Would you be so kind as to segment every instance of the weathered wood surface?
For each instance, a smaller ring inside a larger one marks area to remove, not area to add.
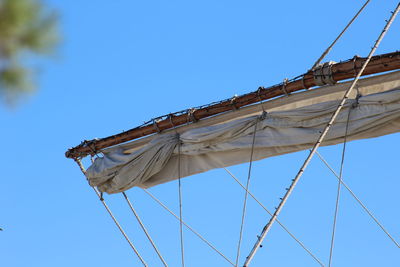
[[[160,120],[155,124],[143,125],[118,134],[100,139],[86,141],[75,147],[68,150],[65,155],[69,158],[83,157],[99,150],[149,135],[168,129],[209,117],[235,109],[280,96],[285,95],[285,92],[289,93],[310,88],[317,85],[314,78],[314,72],[310,70],[298,79],[286,84],[281,84],[269,87],[259,87],[256,91],[194,110],[191,112],[185,112],[178,115],[172,115],[164,119]],[[400,69],[400,51],[391,53],[374,56],[371,60],[364,72],[362,76]],[[333,81],[341,81],[355,77],[355,76],[367,58],[356,57],[347,61],[334,64],[331,67]]]

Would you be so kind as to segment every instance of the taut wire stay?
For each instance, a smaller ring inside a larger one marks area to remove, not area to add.
[[[237,253],[236,257],[235,266],[238,266],[239,259],[240,255],[240,251],[244,225],[246,212],[247,203],[248,191],[249,186],[251,177],[251,172],[253,160],[254,149],[257,130],[257,125],[260,118],[258,117],[257,117],[255,122],[251,148],[249,164],[248,171],[248,175],[245,190],[245,195],[243,205],[242,215],[241,222],[239,237],[237,249]],[[262,116],[264,116],[264,112],[263,111]]]
[[[337,37],[331,44],[323,53],[314,64],[311,69],[315,69],[321,62],[325,57],[331,50],[336,43],[342,36],[347,30],[355,20],[368,4],[369,4],[370,0],[367,0],[364,4],[360,9],[350,21],[342,31]]]
[[[147,264],[142,257],[125,232],[122,227],[117,220],[108,206],[102,196],[102,195],[96,188],[92,187],[94,191],[111,217],[117,227],[128,243],[141,262],[143,266],[147,267],[148,266]],[[75,160],[83,174],[85,175],[86,171],[80,159],[76,158],[75,159]]]
[[[150,235],[144,225],[142,221],[134,208],[126,193],[124,192],[122,192],[123,195],[128,205],[133,213],[139,224],[149,241],[153,247],[156,253],[162,262],[165,267],[168,267],[167,263],[165,261],[160,252],[156,246]]]
[[[373,214],[360,199],[352,190],[342,179],[341,183],[348,191],[351,195],[371,218],[381,229],[391,240],[399,249],[400,247],[399,243],[394,239],[394,238],[378,220]],[[333,174],[338,180],[339,176],[329,164],[322,156],[317,150],[316,154],[321,160]]]
[[[198,237],[212,249],[216,252],[222,257],[229,263],[233,266],[235,266],[235,264],[230,260],[221,252],[207,240],[201,235],[191,227],[185,222],[182,220],[180,220],[179,216],[178,216],[173,212],[163,203],[146,189],[143,189],[146,194],[148,195],[155,201],[163,208],[178,220],[185,226],[194,234]]]
[[[180,237],[181,257],[181,261],[182,267],[186,266],[185,265],[184,256],[184,244],[183,233],[182,214],[182,199],[181,180],[181,142],[178,134],[178,185],[179,205],[179,210],[180,230]]]
[[[341,110],[355,86],[382,40],[383,39],[398,13],[400,9],[400,4],[399,2],[395,10],[383,29],[365,61],[357,75],[352,82],[350,86],[345,93],[335,111],[316,142],[313,147],[294,179],[281,201],[272,217],[263,229],[261,234],[258,238],[249,255],[246,259],[244,266],[248,266],[253,258],[259,247],[269,231],[283,207],[294,188],[312,159],[315,153],[321,144]]]
[[[345,155],[346,150],[347,140],[348,130],[351,112],[353,106],[350,106],[349,109],[345,128],[345,132],[343,145],[339,175],[338,183],[337,187],[337,191],[335,207],[334,217],[333,221],[332,232],[329,258],[328,267],[331,267],[332,261],[333,251],[335,238],[337,219],[338,214],[339,210],[339,205],[341,189],[343,177],[343,171]]]
[[[323,267],[325,266],[306,246],[293,234],[287,229],[287,227],[280,222],[281,221],[277,219],[276,221],[282,228],[284,230],[304,249],[315,261]],[[247,191],[248,193],[270,216],[274,215],[269,210],[249,191]],[[227,173],[245,190],[247,189],[245,187],[227,168],[224,168]]]

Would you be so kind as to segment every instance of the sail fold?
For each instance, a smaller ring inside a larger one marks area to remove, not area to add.
[[[148,143],[133,151],[124,149],[123,145],[107,150],[102,157],[97,158],[88,169],[86,174],[90,184],[97,187],[100,191],[110,193],[118,193],[135,186],[146,188],[167,182],[184,177],[214,169],[249,162],[253,140],[254,130],[257,129],[255,137],[253,161],[265,158],[308,149],[312,147],[329,120],[340,100],[333,100],[287,110],[267,112],[213,125],[190,129],[179,134],[175,133],[159,133]],[[345,134],[347,120],[349,120],[347,141],[376,137],[400,131],[400,88],[396,82],[395,87],[387,91],[361,96],[357,99],[349,99],[342,110],[325,139],[322,146],[332,145],[342,143]],[[178,158],[181,168],[178,173]]]

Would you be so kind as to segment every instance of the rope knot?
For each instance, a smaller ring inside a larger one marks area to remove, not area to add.
[[[194,112],[196,111],[196,108],[190,108],[187,112],[188,118],[188,122],[196,122],[199,120],[194,116]]]
[[[230,105],[231,105],[233,110],[237,110],[239,108],[236,106],[236,102],[238,97],[239,96],[235,95],[230,99]]]
[[[268,111],[267,113],[264,109],[260,116],[258,116],[258,120],[261,120],[259,121],[265,120],[268,114]]]
[[[352,109],[353,107],[353,109],[359,106],[359,99],[363,96],[359,93],[358,93],[355,99],[354,100],[354,101],[351,106]]]
[[[287,83],[288,83],[288,79],[286,77],[283,81],[281,88],[280,87],[281,91],[286,95],[284,96],[289,96],[289,94],[286,89]]]
[[[317,65],[313,71],[313,75],[315,84],[319,86],[330,85],[332,85],[336,83],[336,82],[333,77],[332,66],[332,65],[336,63],[337,62],[331,61],[321,64]]]
[[[161,130],[158,125],[159,120],[155,119],[153,119],[152,118],[153,126],[158,133],[162,132],[161,131]]]

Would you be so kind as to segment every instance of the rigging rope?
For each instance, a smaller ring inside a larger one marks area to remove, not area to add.
[[[341,183],[348,191],[352,196],[360,205],[365,211],[375,222],[391,240],[399,249],[400,247],[399,243],[393,238],[393,237],[377,219],[372,213],[365,205],[350,188],[342,179]],[[339,179],[339,176],[329,164],[322,156],[318,151],[316,153],[321,160],[328,168],[334,175],[335,177]]]
[[[122,193],[130,208],[136,218],[138,222],[145,234],[160,259],[165,267],[169,267],[168,266],[158,249],[155,244],[148,232],[141,220],[139,216],[133,207],[133,206],[126,193],[124,192],[122,192]]]
[[[181,255],[181,259],[182,267],[186,266],[185,265],[184,258],[184,244],[183,235],[182,216],[182,202],[181,183],[181,145],[180,138],[178,141],[178,181],[179,201],[179,210],[180,230],[180,237]],[[178,137],[179,138],[179,134]]]
[[[397,7],[390,18],[387,22],[385,26],[371,50],[366,60],[363,64],[360,70],[349,88],[345,93],[343,97],[328,123],[325,127],[317,141],[314,145],[310,153],[304,162],[287,191],[272,217],[263,229],[261,234],[258,238],[252,250],[244,263],[244,267],[248,266],[262,242],[266,235],[269,231],[294,188],[310,162],[316,151],[319,147],[327,134],[336,118],[340,112],[345,103],[365,69],[386,33],[397,15],[400,9],[400,3],[398,3]]]
[[[284,230],[304,249],[307,253],[323,267],[325,266],[306,246],[297,238],[280,222],[280,220],[276,219],[277,222],[282,228]],[[247,191],[250,196],[270,215],[270,216],[274,215],[249,191]],[[224,168],[227,173],[245,190],[246,190],[245,186],[231,173],[228,169]]]
[[[248,174],[245,191],[246,189],[244,200],[242,214],[240,230],[236,257],[235,266],[239,266],[238,265],[240,254],[240,250],[242,238],[244,222],[245,220],[246,210],[247,204],[248,190],[250,182],[253,157],[255,142],[256,135],[257,129],[257,125],[260,118],[258,116],[255,123],[253,136],[249,163]],[[263,117],[265,113],[262,113]]]
[[[367,0],[361,8],[350,21],[347,25],[337,37],[331,44],[323,53],[314,64],[312,68],[313,69],[315,69],[321,62],[325,57],[331,50],[336,43],[342,36],[347,30],[350,26],[364,9],[368,4],[369,4],[370,0]]]
[[[235,264],[231,261],[221,252],[217,249],[208,241],[196,231],[186,223],[183,221],[181,221],[183,225],[187,227],[190,231],[198,237],[204,242],[212,249],[216,252],[228,262],[233,266],[235,266]],[[146,194],[147,194],[154,200],[162,207],[172,215],[178,220],[180,220],[181,219],[164,204],[157,198],[147,190],[145,189],[143,189]]]
[[[346,122],[344,139],[342,152],[340,169],[338,182],[337,189],[337,193],[335,207],[334,219],[333,221],[332,232],[329,258],[328,267],[331,267],[333,252],[335,237],[336,228],[338,211],[339,211],[339,206],[341,187],[342,182],[343,178],[343,171],[346,148],[348,131],[348,130],[352,106],[350,106],[347,118],[347,122]]]
[[[143,266],[147,267],[148,266],[146,262],[144,260],[127,235],[115,217],[103,198],[102,198],[101,194],[96,188],[92,187],[92,188],[98,197],[116,225],[119,230],[129,244],[132,249],[135,253],[143,265]],[[86,171],[82,163],[79,159],[75,158],[74,160],[76,161],[80,169],[85,176]]]

